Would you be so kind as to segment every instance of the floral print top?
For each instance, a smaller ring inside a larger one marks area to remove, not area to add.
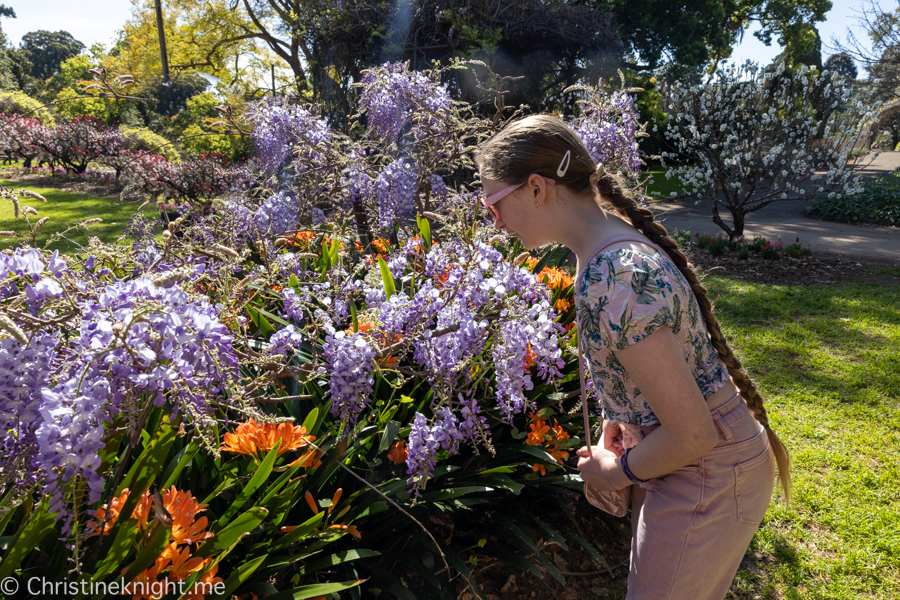
[[[704,397],[710,396],[729,379],[727,369],[712,346],[700,308],[687,280],[666,254],[660,251],[650,254],[625,248],[599,252],[581,272],[575,282],[575,299],[580,341],[593,383],[600,399],[603,417],[612,421],[642,426],[656,425],[660,422],[616,357],[614,350],[620,350],[643,339],[662,326],[671,326]]]

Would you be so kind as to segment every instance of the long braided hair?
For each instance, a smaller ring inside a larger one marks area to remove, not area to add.
[[[613,211],[631,224],[652,242],[662,248],[687,280],[699,305],[713,346],[758,422],[764,427],[777,462],[779,479],[787,497],[790,493],[790,462],[787,449],[770,426],[763,399],[755,384],[731,349],[713,312],[713,305],[688,258],[668,234],[666,228],[655,221],[653,213],[636,202],[627,191],[618,175],[607,172],[602,164],[595,164],[583,141],[560,119],[546,115],[533,115],[513,122],[480,146],[475,158],[482,177],[514,184],[523,183],[533,173],[551,178],[579,194],[590,187],[596,190],[595,199],[603,209]],[[557,169],[566,151],[572,151],[569,167],[561,178],[557,173]]]

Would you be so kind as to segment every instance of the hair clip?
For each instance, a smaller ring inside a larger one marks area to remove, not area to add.
[[[558,177],[564,177],[569,167],[571,154],[571,150],[567,150],[556,172]]]

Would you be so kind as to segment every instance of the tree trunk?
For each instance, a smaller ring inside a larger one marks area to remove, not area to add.
[[[353,200],[353,210],[358,234],[362,243],[365,252],[368,253],[373,239],[365,210],[358,198]]]
[[[162,11],[161,0],[155,0],[155,8],[161,59],[163,79],[164,84],[169,82],[169,68],[168,64],[166,43],[164,27],[164,23]]]

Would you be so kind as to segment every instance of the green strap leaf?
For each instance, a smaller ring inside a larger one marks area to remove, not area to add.
[[[319,559],[307,565],[299,566],[298,573],[302,576],[315,573],[321,569],[329,568],[341,564],[361,559],[373,557],[382,555],[376,551],[365,549],[354,549],[341,552]]]
[[[166,489],[173,485],[182,471],[190,462],[200,449],[200,445],[198,441],[194,440],[189,445],[185,447],[180,456],[178,463],[170,466],[163,475],[164,482],[161,487]]]
[[[302,424],[308,434],[314,435],[318,419],[319,411],[319,407],[314,407],[307,415]]]
[[[271,474],[277,456],[277,452],[281,442],[280,440],[275,446],[266,456],[254,474],[249,481],[240,492],[237,497],[231,505],[221,517],[217,519],[216,524],[212,531],[216,533],[224,528],[233,516],[243,507],[250,498],[261,486]]]
[[[261,314],[258,310],[248,305],[246,309],[252,321],[264,336],[268,336],[270,334],[275,332],[276,330],[271,324],[266,317]]]
[[[208,558],[233,546],[245,535],[261,524],[268,515],[269,511],[260,507],[254,507],[244,513],[202,545],[195,555],[204,558]]]
[[[419,231],[424,242],[424,246],[425,252],[429,252],[432,245],[432,241],[430,224],[427,218],[417,215],[417,223]]]
[[[157,527],[153,534],[152,538],[138,555],[135,561],[128,569],[121,579],[126,582],[131,582],[137,575],[151,566],[161,554],[169,542],[171,531],[171,527],[167,527],[157,524]],[[102,598],[104,594],[99,594],[96,599]]]
[[[48,500],[45,496],[37,509],[32,514],[26,525],[10,542],[9,549],[0,566],[0,579],[10,576],[19,564],[49,533],[55,529],[55,521],[48,511]]]
[[[223,599],[230,598],[235,591],[255,572],[268,557],[268,553],[250,561],[234,569],[229,577],[224,583],[224,589],[223,593],[213,597],[217,599]]]
[[[386,263],[380,256],[378,262],[387,299],[389,300],[396,291],[396,288],[394,280]]]
[[[268,546],[270,552],[287,546],[300,540],[314,530],[326,516],[325,512],[321,511],[293,530],[275,541]]]
[[[334,593],[358,586],[365,580],[358,580],[301,586],[274,594],[266,596],[267,600],[301,600]]]
[[[124,564],[133,549],[137,537],[139,532],[137,520],[129,518],[118,528],[118,532],[112,545],[101,561],[94,570],[93,581],[100,581],[114,572],[116,568]]]

